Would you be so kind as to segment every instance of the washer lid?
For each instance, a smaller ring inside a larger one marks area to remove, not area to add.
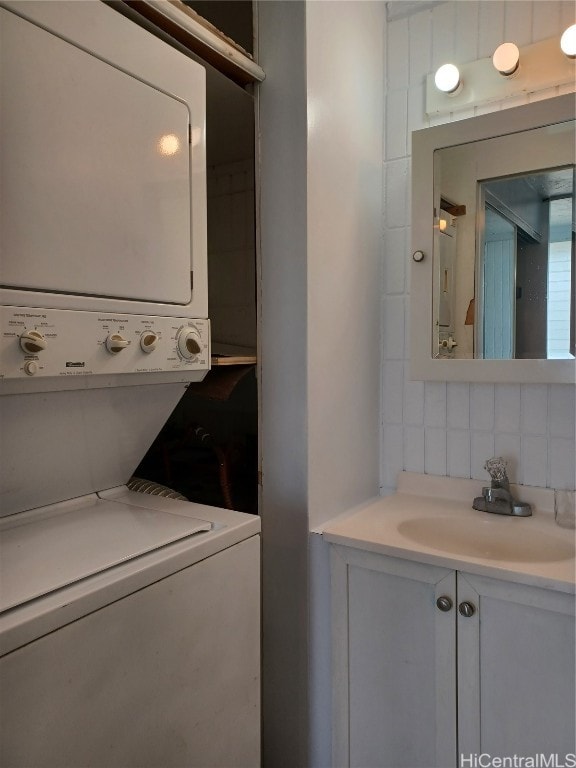
[[[15,515],[13,520],[5,519],[0,530],[0,612],[9,609],[181,539],[212,530],[210,522],[154,509],[136,506],[91,496],[54,505],[38,514]]]

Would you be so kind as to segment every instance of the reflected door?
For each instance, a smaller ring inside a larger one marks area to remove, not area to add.
[[[483,270],[483,326],[482,357],[492,359],[509,359],[514,357],[515,314],[516,233],[516,227],[504,217],[491,208],[486,207]]]
[[[549,221],[550,233],[549,237],[547,287],[548,302],[547,325],[547,358],[569,359],[574,357],[576,321],[575,316],[575,271],[574,196],[551,199],[549,205]]]

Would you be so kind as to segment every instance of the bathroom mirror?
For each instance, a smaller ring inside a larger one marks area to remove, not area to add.
[[[411,304],[411,350],[413,379],[434,380],[576,383],[575,216],[575,98],[573,94],[419,131],[413,134],[412,172],[413,184],[412,227],[414,260],[412,265]]]

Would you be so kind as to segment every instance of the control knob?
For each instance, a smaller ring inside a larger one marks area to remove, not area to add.
[[[45,349],[47,345],[44,336],[36,330],[25,330],[21,335],[19,339],[21,348],[26,354],[37,354]]]
[[[179,354],[185,359],[190,360],[198,355],[202,350],[202,341],[198,329],[193,326],[185,326],[178,331],[177,338],[177,346]]]
[[[108,335],[106,339],[105,344],[107,351],[112,354],[117,354],[129,345],[129,341],[125,339],[122,335],[117,333],[113,333]]]
[[[158,334],[152,331],[146,331],[141,334],[140,341],[140,346],[142,351],[146,353],[151,353],[156,347],[159,339]]]
[[[30,376],[35,375],[38,371],[38,364],[33,360],[27,360],[24,364],[23,368],[25,373]]]
[[[444,339],[439,342],[439,346],[442,348],[448,349],[450,351],[454,348],[452,347],[458,346],[458,343],[454,340],[452,336],[449,336],[448,339]]]

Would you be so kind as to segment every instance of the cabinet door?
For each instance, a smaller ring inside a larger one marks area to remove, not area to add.
[[[331,552],[333,599],[333,663],[334,703],[333,766],[364,768],[448,768],[456,765],[455,596],[455,573],[447,569],[401,560],[334,545]],[[435,604],[439,596],[449,596],[454,602],[454,608],[443,613]]]
[[[458,604],[468,600],[477,609],[471,617],[465,617],[458,613],[458,650],[459,752],[467,758],[472,754],[486,753],[501,757],[516,755],[559,754],[559,764],[564,764],[564,756],[575,753],[575,647],[574,596],[543,589],[465,574],[458,574]]]

